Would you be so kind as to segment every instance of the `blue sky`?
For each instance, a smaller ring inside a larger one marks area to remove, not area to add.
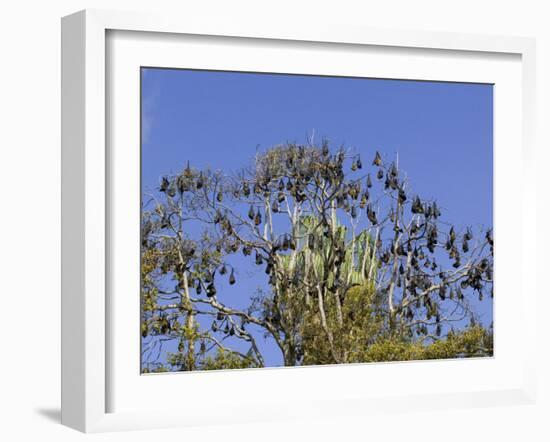
[[[189,160],[194,167],[234,171],[249,163],[256,150],[287,141],[305,142],[313,133],[317,141],[327,137],[336,147],[343,144],[356,150],[368,163],[377,149],[389,160],[399,154],[399,169],[407,173],[410,187],[424,198],[437,200],[443,211],[445,220],[460,226],[492,226],[493,205],[493,89],[492,85],[308,76],[159,69],[142,69],[142,185],[145,192],[157,187],[161,175],[180,171]],[[230,296],[241,297],[244,304],[258,284],[258,275],[244,271],[240,278],[238,291]],[[492,306],[489,299],[480,306],[484,323],[492,321]],[[273,366],[279,362],[277,352],[269,343],[265,343],[265,349]]]

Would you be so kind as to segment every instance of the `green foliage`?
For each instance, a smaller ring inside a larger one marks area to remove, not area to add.
[[[141,370],[143,374],[156,373],[164,373],[172,371],[169,366],[170,365],[162,364],[156,364],[151,367],[145,367]]]
[[[367,347],[361,362],[407,361],[414,360],[460,358],[492,356],[493,352],[492,336],[492,332],[478,325],[475,325],[460,332],[449,332],[445,338],[434,341],[428,344],[416,341],[407,341],[398,337],[382,339]]]
[[[367,285],[351,287],[345,294],[342,306],[342,322],[340,322],[338,310],[334,298],[329,297],[324,305],[328,329],[331,330],[334,342],[334,347],[338,349],[340,357],[347,362],[364,362],[366,349],[369,342],[383,331],[383,319],[381,315],[376,313],[376,307],[374,303],[374,290]],[[331,350],[331,346],[327,339],[317,312],[313,311],[304,321],[303,335],[304,339],[304,365],[334,364],[335,360]]]
[[[214,356],[207,356],[202,362],[200,369],[205,370],[231,369],[254,368],[258,367],[257,363],[253,358],[245,356],[223,349],[218,349]]]

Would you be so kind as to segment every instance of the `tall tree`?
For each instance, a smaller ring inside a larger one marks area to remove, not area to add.
[[[405,175],[399,169],[397,161],[387,161],[376,151],[369,161],[344,148],[332,150],[326,141],[319,145],[281,144],[256,155],[253,164],[234,175],[195,169],[188,164],[179,175],[161,177],[159,190],[144,198],[142,222],[142,330],[144,354],[158,353],[163,342],[178,340],[177,351],[172,352],[166,364],[143,364],[145,369],[187,370],[265,366],[265,360],[257,341],[261,330],[279,349],[285,366],[442,357],[484,356],[492,354],[492,328],[482,328],[473,306],[474,300],[493,295],[493,238],[491,229],[474,233],[470,227],[458,228],[443,221],[439,205],[412,193]],[[240,294],[250,301],[245,309],[221,299],[220,279],[235,285],[241,269],[235,267],[237,253],[266,272],[262,290],[255,294]],[[241,345],[230,345],[238,341],[247,345],[248,351],[240,352]]]

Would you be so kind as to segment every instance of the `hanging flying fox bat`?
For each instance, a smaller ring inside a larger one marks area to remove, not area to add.
[[[170,185],[169,181],[167,177],[162,177],[161,183],[160,185],[160,189],[158,189],[162,192],[166,192],[168,189]]]
[[[380,154],[377,150],[375,156],[375,157],[373,161],[373,165],[377,166],[381,166],[382,164],[382,159]]]

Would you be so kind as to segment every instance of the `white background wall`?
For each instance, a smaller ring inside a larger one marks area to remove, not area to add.
[[[163,10],[181,14],[247,15],[251,18],[270,16],[275,22],[292,16],[311,23],[324,21],[382,27],[535,36],[538,44],[538,121],[539,231],[540,244],[537,270],[542,279],[545,271],[543,250],[550,250],[548,238],[541,227],[548,221],[548,210],[542,203],[548,200],[550,187],[546,181],[548,160],[550,103],[550,15],[547,1],[464,0],[453,2],[438,0],[317,1],[279,0],[274,2],[237,0],[206,1],[80,0],[55,0],[51,1],[13,0],[0,5],[0,196],[0,325],[3,344],[0,351],[0,437],[6,441],[31,440],[83,440],[86,436],[59,426],[60,289],[60,17],[83,8],[104,8],[128,10]],[[234,440],[330,440],[385,439],[464,441],[469,440],[550,440],[550,382],[549,331],[544,324],[545,312],[550,312],[549,294],[540,283],[539,306],[533,306],[533,314],[539,314],[540,342],[540,398],[537,406],[369,416],[362,419],[241,426],[94,435],[94,441],[137,441],[166,438],[183,441]]]

